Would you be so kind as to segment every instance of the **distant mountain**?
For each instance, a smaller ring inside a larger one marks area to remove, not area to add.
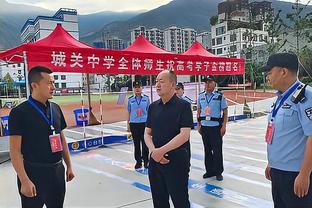
[[[102,12],[86,15],[79,15],[79,25],[80,39],[88,44],[92,44],[93,41],[100,39],[103,32],[107,33],[111,36],[116,36],[126,41],[130,41],[130,30],[134,28],[142,25],[148,28],[155,27],[162,29],[171,26],[188,27],[193,28],[199,32],[206,31],[210,31],[210,17],[217,14],[217,4],[225,0],[174,0],[166,4],[150,11],[144,12],[140,11],[136,12]],[[0,0],[0,49],[10,48],[20,44],[20,30],[28,18],[35,18],[39,15],[44,15],[51,16],[56,12],[37,7],[26,5],[11,4],[4,0]],[[286,15],[286,14],[291,12],[292,3],[275,0],[271,0],[274,11],[282,10],[284,20]],[[308,6],[307,10],[312,12],[312,6]]]
[[[102,12],[86,15],[78,15],[80,36],[83,36],[94,32],[100,29],[105,25],[112,22],[117,21],[124,21],[133,17],[144,11],[130,12],[113,12],[107,11],[109,12]]]
[[[217,7],[219,5],[217,4],[225,0],[174,0],[166,5],[161,6],[155,9],[138,15],[126,21],[117,21],[106,25],[100,30],[88,35],[81,37],[81,40],[85,42],[90,44],[101,37],[102,31],[109,31],[111,36],[117,36],[122,39],[126,41],[130,41],[130,30],[139,26],[144,26],[148,28],[155,27],[161,29],[174,25],[180,27],[189,27],[194,28],[197,32],[206,31],[210,31],[210,17],[216,15],[218,10]],[[281,1],[275,0],[271,0],[272,6],[275,10],[275,11],[282,10],[282,16],[285,21],[286,19],[286,14],[292,12],[291,8],[292,4],[288,2]],[[308,6],[307,11],[312,11],[312,6]]]
[[[51,15],[54,13],[48,10],[37,7],[31,6],[26,6],[17,4],[13,4],[9,3],[4,0],[0,0],[0,49],[10,48],[16,46],[20,44],[20,30],[28,18],[34,18],[39,15]]]
[[[30,18],[35,19],[38,15],[49,16],[54,15],[56,11],[52,11],[48,10],[38,7],[26,5],[15,4],[9,3],[5,0],[0,0],[0,50],[3,49],[15,47],[21,43],[20,38],[20,31],[26,20]],[[97,31],[105,25],[114,21],[126,20],[137,15],[144,11],[139,11],[135,12],[102,12],[86,15],[78,15],[79,23],[79,31],[81,36],[88,34],[92,34],[93,31]]]

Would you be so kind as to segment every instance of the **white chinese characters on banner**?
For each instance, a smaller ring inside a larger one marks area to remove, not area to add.
[[[88,56],[88,65],[92,64],[90,65],[92,65],[92,69],[95,69],[95,65],[99,65],[100,58],[95,56],[95,54],[92,54],[92,56]]]
[[[76,54],[74,51],[71,55],[71,59],[70,60],[71,62],[70,67],[73,68],[77,66],[81,68],[83,68],[83,65],[80,63],[83,63],[83,56],[82,58],[81,53]]]
[[[152,70],[153,66],[153,60],[151,59],[145,59],[144,62],[144,70]]]
[[[53,66],[58,66],[62,67],[60,66],[66,67],[66,63],[65,61],[66,57],[65,52],[60,51],[58,54],[54,51],[53,51],[51,55],[52,59],[51,64],[55,65]]]
[[[119,61],[119,65],[118,69],[125,70],[129,69],[128,68],[127,63],[128,65],[129,60],[128,62],[123,56]]]
[[[139,70],[141,67],[141,60],[137,58],[132,58],[132,70]]]
[[[167,63],[167,70],[170,70],[174,71],[174,64],[175,64],[173,60],[168,60]]]
[[[188,74],[191,72],[197,74],[204,74],[208,73],[217,74],[221,74],[225,73],[227,74],[236,73],[240,71],[241,66],[239,62],[235,61],[223,61],[219,60],[215,61],[195,60],[191,61],[186,59],[182,60],[175,58],[173,58],[177,60],[167,59],[159,59],[147,57],[148,58],[138,58],[129,56],[111,55],[106,55],[102,56],[98,54],[91,54],[83,56],[83,54],[79,52],[70,52],[66,60],[67,54],[63,51],[52,51],[51,56],[51,64],[56,67],[60,67],[65,68],[68,66],[71,68],[78,68],[83,69],[86,65],[91,66],[92,72],[97,72],[104,69],[111,70],[111,73],[118,73],[117,70],[123,70],[127,73],[131,74],[132,73],[124,70],[147,71],[155,74],[166,69],[169,70],[177,71],[178,74]]]
[[[177,61],[177,71],[184,71],[184,61]]]
[[[159,71],[163,71],[164,70],[163,66],[164,68],[163,63],[164,65],[164,61],[160,60],[157,60],[156,63],[156,69],[154,70]]]
[[[107,68],[105,69],[109,69],[114,66],[114,64],[115,60],[113,56],[105,56],[103,60],[104,60],[103,66]]]

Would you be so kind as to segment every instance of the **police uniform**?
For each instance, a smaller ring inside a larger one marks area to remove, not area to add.
[[[175,207],[182,208],[189,208],[190,206],[188,191],[188,182],[190,166],[190,142],[188,141],[179,147],[167,153],[165,157],[170,161],[168,164],[161,164],[155,161],[151,158],[149,166],[149,177],[154,207],[157,208],[170,208],[169,199],[169,194]],[[181,128],[191,128],[193,125],[192,113],[188,103],[174,95],[169,101],[164,104],[161,99],[154,102],[150,105],[146,126],[152,130],[152,140],[155,148],[159,148],[165,145],[172,140],[175,136],[179,134]]]
[[[145,125],[147,118],[147,114],[150,103],[149,98],[147,95],[143,95],[137,96],[133,95],[129,97],[128,102],[128,106],[127,108],[130,115],[130,121],[129,119],[130,129],[134,143],[134,154],[136,162],[137,162],[136,167],[139,168],[142,166],[142,159],[145,167],[147,167],[148,161],[148,149],[144,141],[144,135]],[[142,152],[141,149],[141,143],[142,145]]]
[[[186,101],[190,104],[194,103],[193,102],[193,100],[187,96],[186,95],[182,95],[182,97],[181,98]]]
[[[28,198],[20,193],[21,183],[18,178],[18,186],[21,197],[22,207],[43,207],[44,203],[48,207],[63,207],[65,192],[65,170],[62,162],[63,156],[63,151],[52,152],[49,136],[53,134],[53,130],[51,128],[51,124],[47,122],[43,115],[45,115],[47,119],[52,121],[52,125],[56,134],[59,134],[62,130],[66,128],[66,123],[60,107],[55,103],[47,101],[45,105],[35,100],[30,97],[28,101],[26,101],[11,110],[9,118],[10,135],[18,135],[22,137],[21,151],[24,161],[24,167],[27,175],[36,187],[37,193],[35,197]]]
[[[308,195],[300,199],[294,194],[294,182],[300,170],[304,157],[305,147],[308,137],[312,135],[312,88],[308,86],[305,91],[305,98],[302,102],[294,103],[292,100],[293,93],[304,85],[297,80],[289,89],[282,94],[277,92],[277,99],[272,108],[272,110],[269,116],[269,126],[272,121],[274,126],[274,130],[271,141],[267,139],[269,135],[266,135],[269,166],[271,167],[272,191],[273,197],[276,207],[312,207],[312,185],[310,184]],[[312,181],[312,177],[310,175],[310,181]],[[283,203],[287,201],[287,205]]]
[[[273,105],[270,113],[268,117],[268,124],[265,139],[267,143],[268,161],[268,165],[272,188],[272,194],[275,208],[308,208],[312,207],[312,177],[310,174],[310,182],[307,195],[300,198],[295,194],[294,189],[295,181],[302,167],[305,153],[305,149],[312,134],[312,87],[305,85],[296,79],[288,89],[283,92],[277,92],[277,99]],[[275,70],[286,68],[290,73],[288,82],[295,77],[298,71],[298,57],[292,53],[278,53],[270,56],[262,71],[269,72],[276,66]],[[276,87],[280,88],[282,81],[271,72],[268,76],[269,81],[272,80]],[[278,80],[275,83],[274,77]]]
[[[228,107],[226,100],[222,93],[215,91],[208,94],[205,92],[200,93],[197,102],[197,106],[200,110],[200,115],[198,119],[201,124],[201,131],[205,154],[205,165],[206,173],[204,176],[204,179],[206,174],[208,177],[215,176],[220,176],[224,170],[223,166],[222,143],[223,143],[221,134],[220,129],[222,121],[222,116],[221,111]]]

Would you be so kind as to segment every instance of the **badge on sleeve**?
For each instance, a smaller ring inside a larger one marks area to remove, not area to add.
[[[274,131],[274,126],[273,122],[269,122],[267,128],[266,133],[265,140],[267,144],[272,144],[272,142]]]
[[[311,120],[312,120],[312,107],[305,109],[306,116]]]
[[[61,139],[60,134],[53,134],[55,135],[50,135],[49,137],[51,149],[53,153],[59,152],[63,150]]]

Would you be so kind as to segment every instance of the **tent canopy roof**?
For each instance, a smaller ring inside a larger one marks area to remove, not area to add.
[[[220,57],[222,56],[218,56],[209,52],[197,41],[195,41],[192,45],[187,51],[182,54],[185,55],[198,55],[208,57]]]
[[[70,34],[64,29],[60,23],[58,23],[56,27],[50,35],[45,38],[42,39],[33,43],[30,43],[26,45],[33,46],[44,46],[63,47],[67,47],[86,48],[92,48],[86,44],[82,43],[77,40]]]
[[[171,52],[169,52],[164,50],[154,45],[150,42],[142,35],[140,35],[129,47],[124,50],[125,51],[137,52],[144,53],[162,53],[162,54],[166,53],[167,54]]]

